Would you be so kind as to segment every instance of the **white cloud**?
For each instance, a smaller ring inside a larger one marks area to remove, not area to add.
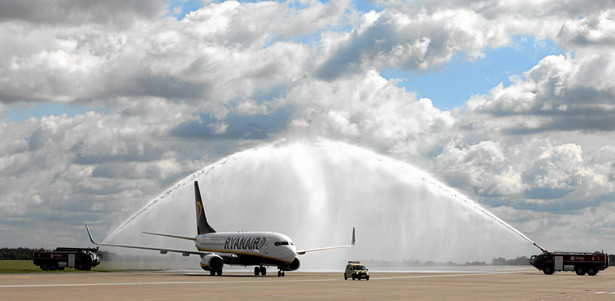
[[[288,102],[297,107],[293,115],[293,125],[300,125],[293,129],[293,134],[320,135],[369,145],[382,151],[399,153],[409,155],[415,155],[421,150],[428,149],[437,139],[440,133],[451,128],[455,121],[450,112],[441,111],[433,106],[429,99],[416,99],[416,95],[405,91],[378,75],[374,70],[363,76],[350,77],[329,82],[316,79],[306,80],[288,92],[286,97]]]
[[[345,35],[331,36],[327,42],[327,57],[321,64],[317,73],[321,78],[330,79],[349,73],[360,73],[372,68],[397,68],[413,70],[424,70],[441,65],[450,60],[456,54],[463,52],[471,58],[481,57],[483,49],[489,46],[497,47],[509,42],[509,37],[498,26],[489,26],[487,21],[478,13],[468,10],[445,10],[433,12],[427,12],[422,10],[416,11],[408,9],[399,11],[395,10],[385,10],[379,13],[370,13],[365,15],[355,30]]]
[[[511,154],[504,151],[500,143],[493,141],[482,141],[477,144],[460,147],[456,145],[455,141],[450,141],[444,148],[440,154],[434,159],[434,169],[437,170],[439,175],[461,187],[473,188],[475,194],[485,197],[513,196],[523,192],[525,186],[522,181],[520,172],[516,170],[516,166],[511,164],[508,159]]]
[[[605,52],[573,59],[567,58],[562,55],[546,57],[521,77],[514,77],[512,85],[505,87],[501,84],[491,90],[489,95],[476,95],[465,104],[471,120],[477,117],[474,113],[490,115],[491,119],[483,118],[484,126],[494,127],[501,131],[515,133],[526,133],[546,131],[566,131],[587,130],[610,131],[615,127],[615,101],[615,83],[606,79],[615,76],[614,55]]]

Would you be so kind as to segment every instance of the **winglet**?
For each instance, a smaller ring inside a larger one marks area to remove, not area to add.
[[[91,242],[96,245],[99,245],[99,243],[96,243],[93,238],[91,233],[86,223],[85,226],[89,236]]]
[[[335,249],[344,248],[354,247],[356,243],[355,228],[356,227],[353,227],[351,243],[350,245],[339,246],[327,247],[311,249],[301,250],[296,251],[297,256],[298,255],[304,255],[309,252],[319,251]]]

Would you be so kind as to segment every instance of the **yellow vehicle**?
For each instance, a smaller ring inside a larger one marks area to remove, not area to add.
[[[348,278],[352,278],[352,280],[359,279],[359,280],[363,278],[367,280],[369,280],[370,276],[369,275],[368,269],[358,261],[348,261],[348,263],[346,267],[344,275],[344,279],[347,280]]]

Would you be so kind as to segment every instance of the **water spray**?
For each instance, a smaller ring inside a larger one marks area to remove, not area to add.
[[[475,202],[466,198],[458,196],[457,194],[436,182],[432,181],[429,181],[423,177],[423,181],[427,182],[452,195],[457,199],[477,210],[489,217],[498,223],[529,242],[538,248],[544,253],[548,253],[548,251],[537,244],[528,237],[518,230],[496,216]]]
[[[108,236],[105,242],[128,235],[141,235],[141,229],[150,230],[158,226],[161,220],[168,224],[168,233],[185,233],[184,211],[167,209],[187,205],[185,189],[195,180],[201,181],[204,187],[208,187],[213,198],[208,200],[212,211],[219,215],[229,214],[223,209],[229,206],[238,211],[231,219],[223,219],[218,227],[238,227],[282,231],[305,245],[320,245],[322,236],[316,234],[311,224],[318,222],[320,229],[334,229],[340,224],[354,224],[357,218],[365,217],[365,233],[367,242],[359,251],[364,256],[387,256],[395,261],[406,261],[409,254],[421,260],[442,261],[469,261],[501,249],[511,254],[512,250],[508,240],[515,234],[544,252],[547,252],[524,234],[490,212],[478,203],[414,166],[350,145],[323,140],[310,143],[278,143],[247,150],[222,159],[188,176],[166,190],[132,215]],[[313,266],[325,267],[337,261],[334,255],[312,261]],[[254,210],[265,210],[268,215],[282,215],[291,222],[279,219],[264,219],[262,214],[254,214]],[[448,228],[450,222],[471,226]],[[391,254],[390,245],[397,245],[399,252]],[[428,241],[429,247],[417,245],[415,241]],[[387,231],[393,234],[386,237],[377,236]],[[517,242],[514,248],[523,247],[525,243]],[[482,229],[498,230],[486,234]],[[221,204],[215,211],[215,204]],[[235,189],[240,184],[243,189]]]
[[[497,222],[521,237],[529,242],[538,248],[544,253],[547,253],[548,251],[538,245],[533,241],[521,232],[493,214],[480,206],[478,204],[474,203],[476,208]]]

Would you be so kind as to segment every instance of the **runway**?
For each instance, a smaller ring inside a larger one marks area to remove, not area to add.
[[[560,272],[548,276],[530,267],[508,268],[486,268],[481,270],[413,272],[371,272],[371,280],[343,280],[342,272],[334,273],[286,272],[286,277],[278,278],[276,274],[256,277],[249,273],[228,271],[220,277],[194,271],[132,272],[100,272],[0,274],[0,300],[72,300],[77,299],[100,300],[193,300],[197,298],[215,300],[261,299],[296,300],[515,300],[615,300],[615,269],[602,271],[596,276],[579,276],[570,272]]]

